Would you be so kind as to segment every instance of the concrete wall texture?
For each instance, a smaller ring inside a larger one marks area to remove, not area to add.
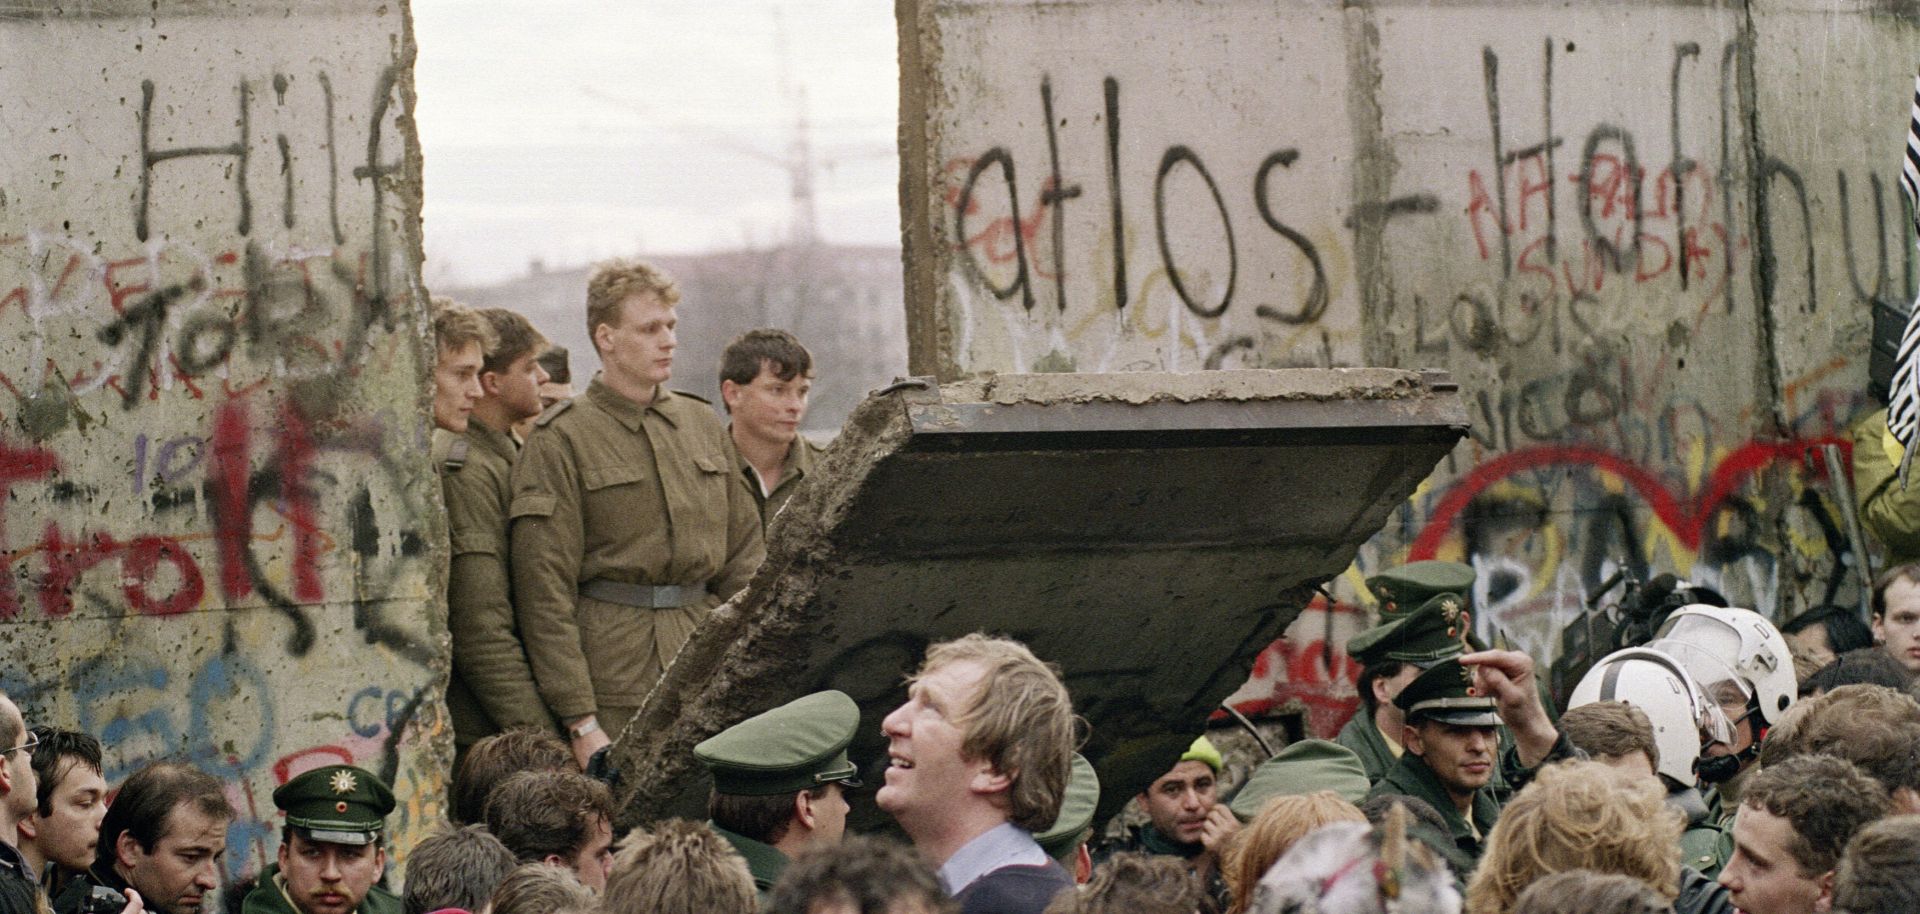
[[[1916,21],[1908,5],[1877,2],[1350,2],[1183,0],[1015,3],[902,0],[903,176],[913,370],[949,378],[984,372],[1370,365],[1447,368],[1461,384],[1476,427],[1343,579],[1409,558],[1457,558],[1477,565],[1479,620],[1548,658],[1587,597],[1618,568],[1680,573],[1781,618],[1817,602],[1854,602],[1858,584],[1833,488],[1810,455],[1864,408],[1870,302],[1912,300],[1913,250],[1895,181],[1910,96]],[[1306,616],[1259,670],[1274,691],[1339,710],[1350,707],[1352,668],[1318,642],[1343,641],[1352,605]],[[1269,492],[1277,511],[1312,492]]]
[[[227,779],[241,818],[230,830],[226,871],[237,879],[271,862],[280,826],[269,793],[286,778],[317,765],[352,761],[394,780],[401,805],[391,822],[401,854],[440,815],[450,744],[439,708],[447,650],[437,595],[445,557],[438,487],[426,460],[426,334],[418,285],[419,158],[412,130],[408,10],[398,2],[151,2],[15,3],[0,18],[0,118],[8,138],[0,163],[0,477],[6,489],[0,517],[0,683],[33,722],[84,729],[107,742],[106,777],[116,783],[149,758],[182,757]]]

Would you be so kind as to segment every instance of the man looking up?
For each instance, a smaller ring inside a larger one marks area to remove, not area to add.
[[[20,850],[37,873],[50,896],[55,898],[71,876],[85,873],[95,858],[101,822],[106,812],[106,784],[101,775],[102,747],[98,740],[85,733],[36,726],[32,731],[36,744],[31,758],[37,781],[36,810],[19,823]]]
[[[384,873],[386,859],[382,841],[386,817],[396,805],[391,789],[373,773],[351,765],[333,765],[315,769],[293,778],[273,792],[273,802],[287,816],[276,866],[270,867],[243,902],[244,914],[402,914],[400,898],[375,884]]]
[[[446,696],[458,756],[480,739],[513,727],[556,729],[536,686],[514,618],[508,569],[507,528],[511,469],[521,447],[509,432],[515,423],[541,413],[538,387],[546,376],[536,360],[546,343],[523,316],[498,308],[479,312],[495,343],[480,365],[481,397],[475,402],[464,433],[437,428],[433,441],[447,509],[451,552],[447,596],[453,663]]]
[[[725,348],[720,371],[722,400],[731,418],[730,434],[740,456],[739,469],[748,490],[757,502],[764,525],[782,508],[799,481],[811,472],[820,449],[798,433],[805,415],[813,376],[811,353],[788,332],[775,329],[757,329],[738,337]]]
[[[36,871],[16,847],[19,825],[32,814],[36,801],[36,777],[32,764],[34,736],[27,730],[20,710],[5,693],[0,693],[0,911],[4,914],[34,914],[39,910],[40,898]]]
[[[907,701],[883,720],[890,763],[875,802],[894,817],[922,853],[938,866],[942,885],[958,899],[965,914],[1039,914],[1059,891],[1072,887],[1071,879],[1034,840],[1033,834],[1047,829],[1058,815],[1071,769],[1073,722],[1071,701],[1057,671],[1018,642],[976,634],[930,646],[920,671],[910,680]]]
[[[713,827],[745,860],[763,904],[791,858],[809,847],[837,844],[843,836],[849,807],[843,791],[860,786],[857,769],[845,751],[858,731],[859,706],[843,692],[829,690],[808,695],[736,724],[695,746],[694,754],[709,770],[715,783],[707,805]]]
[[[697,625],[718,605],[742,588],[765,556],[760,519],[751,495],[733,478],[736,458],[725,428],[705,401],[664,387],[672,372],[679,291],[667,275],[644,263],[614,262],[595,269],[587,293],[587,326],[605,368],[581,396],[560,402],[541,415],[511,475],[510,540],[514,609],[538,688],[549,711],[566,728],[576,760],[583,767],[628,721]]]
[[[432,375],[434,386],[432,410],[435,427],[455,433],[465,432],[470,413],[483,392],[479,379],[480,368],[493,341],[490,329],[473,311],[444,298],[436,298],[433,303],[433,326],[437,353]]]
[[[220,780],[181,762],[156,762],[136,772],[120,785],[103,819],[95,861],[86,880],[75,880],[61,899],[71,899],[72,907],[59,907],[60,914],[76,912],[93,884],[138,892],[148,910],[168,914],[198,914],[207,895],[220,886],[227,831],[236,815]]]
[[[1817,754],[1792,757],[1776,764],[1764,764],[1746,783],[1733,829],[1735,851],[1718,878],[1730,890],[1732,903],[1745,914],[1810,914],[1830,908],[1836,866],[1848,842],[1859,829],[1889,813],[1890,803],[1882,787],[1845,760]]]

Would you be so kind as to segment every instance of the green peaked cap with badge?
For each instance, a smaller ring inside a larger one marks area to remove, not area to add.
[[[1429,668],[1405,687],[1394,699],[1394,704],[1404,712],[1410,724],[1426,719],[1462,726],[1496,726],[1503,723],[1496,710],[1496,701],[1490,696],[1480,694],[1474,685],[1473,671],[1455,658],[1448,658]]]
[[[385,819],[395,808],[395,798],[389,786],[373,773],[352,765],[330,765],[305,772],[277,788],[271,796],[275,806],[285,813],[287,825],[305,830],[313,841],[349,845],[365,845],[377,842],[385,826]]]
[[[1054,822],[1044,831],[1033,836],[1035,840],[1049,856],[1057,860],[1068,859],[1079,844],[1079,837],[1090,828],[1100,797],[1100,783],[1093,765],[1077,751],[1072,757],[1070,774],[1060,810]]]
[[[1365,667],[1390,660],[1426,667],[1446,658],[1460,655],[1468,650],[1468,631],[1470,616],[1465,608],[1465,599],[1456,593],[1437,594],[1415,611],[1356,634],[1347,640],[1346,651]]]
[[[1365,580],[1367,589],[1378,602],[1378,613],[1382,623],[1409,615],[1439,594],[1453,594],[1465,598],[1473,588],[1475,573],[1471,566],[1456,562],[1433,560],[1422,560],[1385,570]]]
[[[745,720],[696,745],[694,755],[711,771],[717,793],[742,796],[770,796],[807,790],[833,781],[858,788],[858,769],[849,759],[846,751],[857,731],[860,713],[857,704],[843,692],[831,690],[811,694]]]
[[[1302,795],[1331,790],[1348,802],[1357,805],[1364,800],[1372,786],[1359,756],[1351,750],[1334,742],[1316,739],[1304,739],[1289,744],[1270,759],[1254,768],[1247,780],[1229,804],[1230,809],[1244,822],[1254,818],[1270,799],[1282,796]]]

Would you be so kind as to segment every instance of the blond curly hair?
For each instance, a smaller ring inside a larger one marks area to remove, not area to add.
[[[1681,814],[1667,807],[1657,782],[1650,778],[1633,778],[1595,761],[1570,761],[1547,767],[1505,807],[1487,842],[1485,852],[1467,890],[1466,914],[1510,914],[1520,893],[1530,884],[1550,874],[1579,869],[1624,875],[1640,880],[1669,901],[1678,894],[1681,853],[1678,842],[1685,825]]]
[[[667,307],[675,307],[680,299],[680,291],[674,279],[664,271],[650,264],[635,260],[617,259],[597,264],[588,282],[586,321],[589,339],[598,347],[596,328],[605,323],[619,328],[624,316],[621,309],[626,301],[636,295],[648,294],[656,296]]]

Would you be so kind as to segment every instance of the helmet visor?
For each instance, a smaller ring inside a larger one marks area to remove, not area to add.
[[[1751,708],[1752,688],[1720,655],[1691,641],[1662,638],[1649,643],[1648,647],[1671,656],[1688,674],[1707,700],[1706,704],[1718,711],[1719,723],[1709,722],[1715,732],[1720,732],[1721,724],[1725,727],[1723,735],[1717,737],[1722,741],[1730,741],[1734,724],[1746,716]],[[1712,623],[1733,637],[1737,646],[1737,635],[1731,629]]]

